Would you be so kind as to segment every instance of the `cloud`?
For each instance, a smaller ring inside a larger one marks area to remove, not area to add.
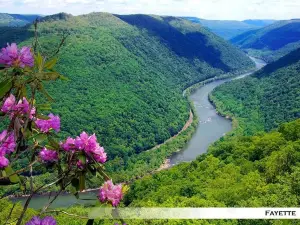
[[[246,19],[261,19],[265,18],[276,19],[281,19],[300,18],[300,0],[0,0],[1,10],[10,13],[21,13],[26,14],[30,13],[43,14],[52,14],[60,12],[67,12],[75,15],[84,14],[97,11],[102,11],[120,14],[131,14],[138,13],[183,16],[195,16],[208,19],[235,19],[239,20]]]

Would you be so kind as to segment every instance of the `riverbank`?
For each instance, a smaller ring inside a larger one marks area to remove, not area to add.
[[[219,106],[219,102],[217,100],[212,94],[213,93],[209,93],[208,98],[209,102],[213,105],[216,110],[216,112],[218,115],[223,117],[231,121],[232,123],[232,130],[228,133],[225,136],[232,135],[237,132],[239,132],[238,130],[239,126],[239,122],[237,118],[232,114],[221,109],[223,108]],[[252,70],[252,74],[261,69],[268,64],[267,63],[267,62],[260,58],[255,57],[251,56],[250,58],[256,62],[256,68],[253,72]],[[257,60],[261,61],[259,62],[255,61]]]

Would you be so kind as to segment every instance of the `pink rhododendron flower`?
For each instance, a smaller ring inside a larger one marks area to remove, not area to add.
[[[16,146],[15,137],[13,132],[8,133],[7,130],[4,130],[0,135],[0,155],[4,156],[5,154],[9,154],[13,152]],[[2,151],[2,155],[1,153]]]
[[[41,159],[45,162],[54,162],[58,161],[58,152],[57,152],[54,150],[48,150],[47,148],[43,148],[40,152],[39,155]]]
[[[107,156],[105,152],[103,147],[101,147],[97,141],[96,135],[94,134],[90,136],[85,132],[82,132],[79,137],[78,136],[75,140],[75,147],[80,150],[82,150],[88,154],[89,155],[93,156],[96,161],[102,163],[106,162],[107,158]]]
[[[17,105],[14,106],[13,109],[15,111],[22,114],[27,114],[30,110],[30,105],[26,98],[24,96],[22,100],[20,99]]]
[[[20,67],[24,68],[26,66],[33,67],[34,63],[34,58],[30,48],[25,46],[26,47],[22,47],[22,50],[21,48],[19,56],[20,60]]]
[[[64,143],[61,143],[61,147],[66,151],[74,150],[75,148],[75,139],[74,139],[70,137],[68,137]]]
[[[26,66],[33,67],[34,63],[34,58],[32,53],[31,52],[29,47],[22,47],[22,49],[20,50],[18,50],[17,44],[13,43],[11,45],[7,44],[7,47],[2,49],[0,53],[0,64],[3,64],[10,67],[19,67],[23,68]]]
[[[24,97],[17,102],[19,103],[16,103],[16,100],[14,95],[10,94],[11,95],[7,98],[5,100],[1,108],[1,111],[5,113],[9,114],[11,119],[17,114],[26,115],[30,111],[29,119],[33,119],[34,116],[36,112],[36,110],[34,107],[31,109],[30,110],[30,105],[26,98]]]
[[[8,166],[9,164],[9,160],[4,156],[7,154],[9,154],[13,152],[16,146],[14,133],[12,132],[8,133],[7,130],[4,130],[0,135],[0,168],[3,168]]]
[[[111,204],[115,207],[119,204],[123,197],[122,188],[122,187],[120,184],[115,186],[111,180],[109,180],[105,182],[100,189],[98,199],[102,202],[107,202],[105,201],[111,202]]]
[[[105,152],[103,147],[101,147],[97,142],[97,146],[96,149],[92,152],[95,160],[98,162],[103,163],[105,163],[107,159],[107,154]]]
[[[29,118],[32,119],[35,117],[36,113],[36,109],[37,108],[33,107],[30,112]]]
[[[33,218],[24,225],[55,225],[57,224],[56,221],[53,217],[49,216],[47,216],[42,219],[36,216],[33,216],[35,217],[31,217]]]
[[[9,160],[3,156],[0,156],[0,167],[1,169],[7,167],[9,164]]]
[[[60,117],[58,116],[52,115],[54,114],[48,114],[49,118],[48,120],[38,119],[35,122],[36,125],[42,132],[47,133],[51,128],[57,132],[61,131],[60,130]]]
[[[11,94],[10,95],[7,99],[6,97],[6,101],[5,99],[4,103],[1,108],[1,111],[5,113],[9,113],[13,110],[15,103],[16,99],[15,101],[15,96]]]

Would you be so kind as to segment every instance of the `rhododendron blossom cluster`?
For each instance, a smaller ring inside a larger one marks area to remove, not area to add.
[[[37,119],[35,122],[36,126],[44,133],[46,133],[50,131],[51,128],[57,132],[61,131],[60,130],[60,117],[58,116],[56,116],[51,113],[51,114],[48,115],[49,119],[45,120],[41,119]]]
[[[105,201],[112,202],[110,203],[114,206],[117,206],[123,198],[122,187],[121,185],[114,185],[112,181],[111,180],[107,180],[100,189],[98,199],[102,202],[107,202]]]
[[[42,219],[36,216],[34,217],[24,225],[55,225],[57,224],[55,219],[53,217],[49,216],[47,216]]]
[[[0,53],[0,64],[3,64],[10,67],[19,67],[24,68],[25,66],[32,67],[34,66],[34,58],[30,48],[25,46],[26,47],[23,47],[19,50],[17,46],[17,44],[13,43],[11,45],[7,44],[7,47],[2,49]]]
[[[78,151],[80,150],[86,153],[87,156],[92,157],[98,162],[101,163],[105,163],[107,159],[107,155],[104,150],[97,141],[97,138],[95,134],[89,136],[86,132],[82,132],[79,136],[74,139],[70,137],[68,137],[64,143],[61,143],[61,147],[66,151],[70,151],[70,150],[74,151]],[[77,162],[78,167],[82,167],[82,162]]]
[[[3,106],[1,107],[1,111],[7,114],[9,114],[11,119],[15,116],[19,114],[23,116],[23,115],[27,115],[30,111],[30,115],[29,116],[32,120],[36,112],[35,106],[30,109],[30,105],[27,99],[24,97],[17,102],[16,103],[16,99],[14,95],[10,94],[10,95],[4,102]]]
[[[15,137],[13,132],[9,132],[8,134],[7,130],[4,130],[0,135],[0,168],[4,168],[4,167],[8,166],[9,162],[9,160],[4,156],[7,154],[9,154],[13,152],[16,146]]]
[[[54,150],[48,150],[48,149],[44,147],[40,152],[39,155],[42,160],[42,161],[47,162],[54,162],[58,161],[58,152]]]

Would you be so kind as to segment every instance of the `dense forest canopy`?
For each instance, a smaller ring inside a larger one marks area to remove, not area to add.
[[[291,122],[281,125],[277,131],[247,137],[243,136],[224,139],[211,146],[208,153],[199,157],[197,160],[190,163],[183,163],[170,169],[135,182],[131,187],[130,191],[127,195],[124,204],[134,207],[148,206],[152,207],[156,206],[163,207],[282,207],[298,207],[300,203],[298,198],[299,194],[300,152],[300,119]],[[168,221],[162,221],[152,224],[208,224],[215,223],[211,221],[178,221],[170,220]],[[228,221],[215,221],[219,224],[274,224],[270,221]],[[149,224],[146,222],[141,222],[131,221],[130,224]]]
[[[300,19],[294,19],[292,20],[280,21],[260,29],[248,31],[234,37],[230,40],[233,44],[237,45],[246,51],[250,54],[254,56],[262,58],[268,62],[271,62],[277,60],[281,57],[300,47]]]
[[[253,134],[259,131],[269,131],[277,127],[282,123],[296,119],[300,117],[300,59],[300,49],[298,49],[277,61],[266,66],[261,70],[251,76],[244,79],[232,81],[216,88],[212,93],[210,97],[221,113],[235,117],[238,121],[239,129],[236,131],[245,134]]]

